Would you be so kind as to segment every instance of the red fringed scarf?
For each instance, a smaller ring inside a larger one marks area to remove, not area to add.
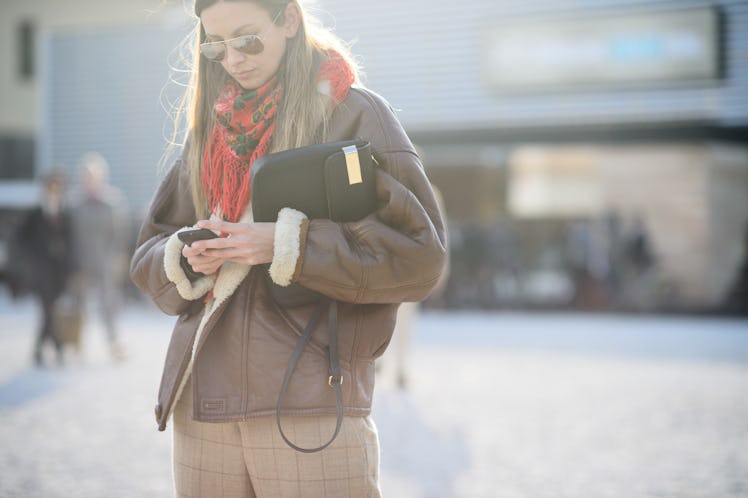
[[[250,199],[250,170],[254,161],[268,152],[276,125],[275,120],[283,93],[283,89],[275,75],[268,83],[255,90],[245,90],[232,79],[228,82],[214,104],[216,123],[207,142],[203,159],[202,184],[211,212],[218,214],[225,220],[235,223],[239,220]],[[320,69],[317,80],[319,85],[330,85],[327,89],[335,104],[345,99],[355,78],[352,69],[338,53],[332,51]]]

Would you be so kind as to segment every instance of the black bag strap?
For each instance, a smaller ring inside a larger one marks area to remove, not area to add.
[[[338,354],[338,323],[337,300],[322,299],[306,326],[294,349],[285,372],[276,407],[276,421],[281,436],[288,446],[300,452],[307,453],[312,453],[320,451],[332,444],[341,429],[343,418],[342,389],[343,378],[341,373]],[[330,439],[324,444],[315,448],[303,448],[296,445],[288,439],[283,430],[281,422],[281,408],[289,383],[303,351],[310,340],[313,332],[317,327],[326,307],[328,309],[329,335],[329,372],[328,383],[334,390],[336,402],[336,427]]]

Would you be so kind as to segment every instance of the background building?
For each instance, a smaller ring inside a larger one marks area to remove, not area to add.
[[[453,228],[466,229],[471,248],[463,248],[466,260],[481,255],[486,264],[467,266],[466,286],[489,279],[480,290],[462,291],[469,300],[488,297],[489,304],[534,301],[564,304],[568,298],[568,287],[553,269],[568,268],[568,228],[585,222],[599,263],[587,257],[603,288],[578,298],[592,306],[603,289],[607,303],[633,308],[656,303],[701,308],[719,305],[745,253],[742,243],[748,215],[748,7],[740,0],[714,2],[597,0],[588,2],[523,0],[443,2],[386,0],[372,4],[324,0],[324,8],[334,13],[339,34],[355,41],[354,50],[361,55],[369,86],[388,97],[414,140],[421,148],[431,179],[443,191]],[[658,273],[631,283],[630,272],[615,260],[626,257],[638,227],[644,226]]]
[[[352,2],[321,0],[311,10],[352,44],[366,72],[365,84],[389,100],[422,154],[429,176],[444,196],[452,232],[453,275],[442,305],[495,307],[538,306],[618,307],[624,309],[712,309],[724,299],[744,255],[743,241],[748,212],[748,5],[738,0],[712,2],[599,0],[576,2],[466,0],[462,2],[409,1]],[[113,183],[125,191],[133,207],[144,210],[156,184],[159,162],[172,127],[168,112],[187,80],[176,47],[186,34],[191,2],[144,0],[125,2],[9,0],[1,4],[0,107],[0,197],[8,204],[30,202],[33,177],[53,164],[62,164],[74,175],[78,158],[87,150],[98,150],[111,162]]]
[[[98,1],[9,0],[2,3],[0,21],[3,43],[0,62],[4,68],[0,82],[0,104],[3,110],[0,120],[0,176],[4,179],[29,180],[53,164],[60,164],[74,174],[78,159],[87,150],[99,150],[112,164],[112,181],[126,191],[135,205],[147,203],[168,130],[167,107],[176,100],[178,88],[169,82],[168,64],[178,64],[179,55],[175,48],[185,34],[186,15],[181,5],[153,0],[138,0],[130,2]]]
[[[110,163],[112,183],[126,192],[129,201],[140,213],[149,200],[157,180],[157,165],[164,150],[165,137],[170,133],[166,109],[179,95],[178,85],[169,82],[172,76],[168,64],[178,62],[179,53],[173,49],[185,35],[186,14],[180,3],[155,0],[137,0],[125,2],[82,0],[61,2],[53,0],[5,0],[0,5],[0,117],[0,278],[8,263],[10,234],[24,210],[38,201],[36,179],[44,171],[54,166],[67,170],[72,188],[79,183],[77,172],[79,159],[86,151],[99,151]]]

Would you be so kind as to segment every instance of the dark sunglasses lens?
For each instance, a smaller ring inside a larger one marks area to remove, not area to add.
[[[233,48],[245,54],[252,55],[256,55],[260,53],[264,50],[264,45],[258,36],[252,35],[248,35],[232,40],[228,42]]]
[[[222,60],[225,54],[225,47],[223,43],[218,43],[214,44],[205,44],[201,45],[200,50],[202,55],[207,59],[213,61],[218,61]]]

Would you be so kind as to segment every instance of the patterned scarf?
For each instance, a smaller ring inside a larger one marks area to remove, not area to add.
[[[224,220],[235,222],[239,220],[250,199],[250,171],[254,160],[268,153],[276,125],[276,118],[283,93],[283,89],[276,75],[263,86],[255,90],[245,90],[233,80],[228,81],[215,103],[216,123],[207,142],[203,159],[202,184],[211,212],[219,214]],[[331,96],[335,105],[345,99],[355,78],[352,69],[337,52],[330,52],[319,72],[317,80],[318,86]]]

